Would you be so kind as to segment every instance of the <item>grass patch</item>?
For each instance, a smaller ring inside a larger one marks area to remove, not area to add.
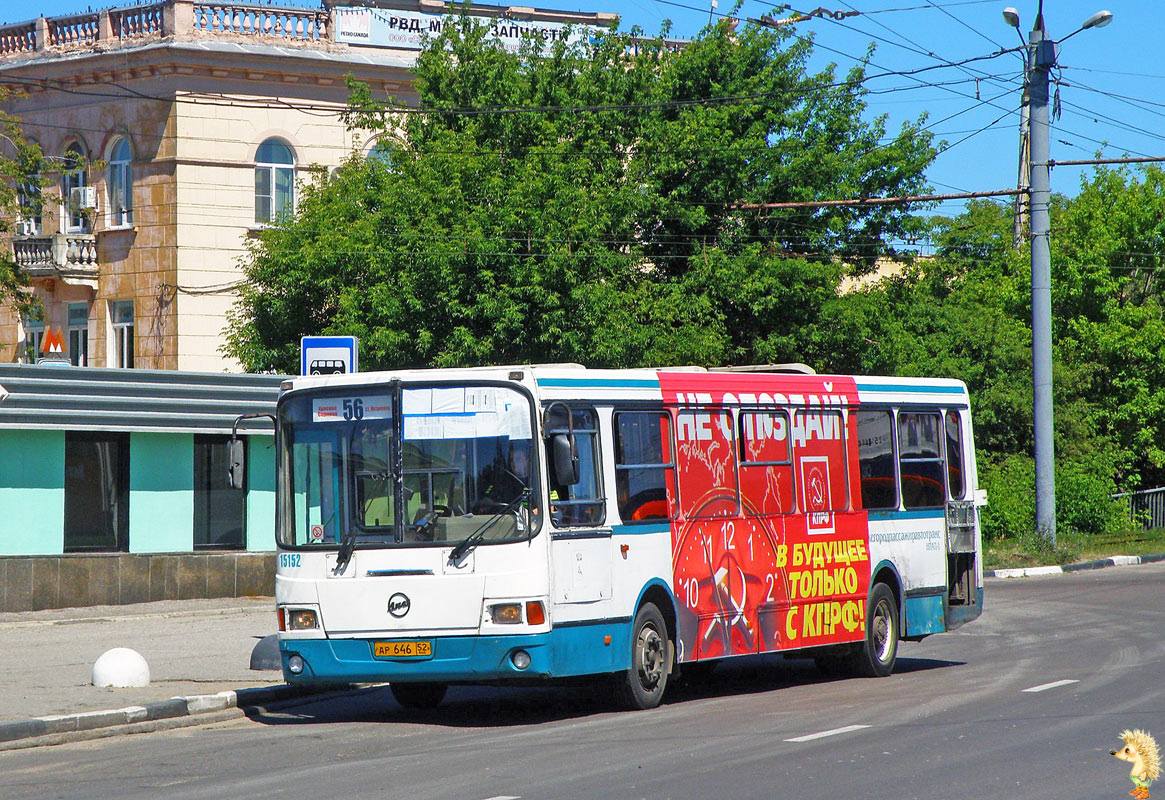
[[[986,543],[984,547],[984,568],[988,570],[1077,563],[1120,555],[1144,555],[1165,553],[1165,529],[1152,529],[1113,534],[1081,536],[1070,533],[1057,535],[1057,547],[1051,548],[1046,541],[1031,536]]]

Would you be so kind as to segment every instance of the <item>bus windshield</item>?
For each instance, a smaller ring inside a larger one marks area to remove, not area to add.
[[[336,547],[346,539],[386,546],[456,545],[475,533],[482,544],[526,539],[536,531],[539,514],[535,481],[532,403],[524,393],[505,386],[469,386],[395,387],[382,384],[291,394],[280,403],[280,508],[278,534],[280,544],[287,547]]]

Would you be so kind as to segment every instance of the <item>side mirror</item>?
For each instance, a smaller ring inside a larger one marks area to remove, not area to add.
[[[228,471],[230,488],[239,489],[244,489],[245,461],[245,445],[244,440],[237,438],[232,438],[228,444]]]
[[[554,471],[551,482],[561,486],[575,485],[580,481],[578,459],[569,436],[565,434],[555,434],[551,440]]]

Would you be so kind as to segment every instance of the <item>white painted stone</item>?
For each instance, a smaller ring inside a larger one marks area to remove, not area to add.
[[[93,686],[122,688],[131,687],[144,687],[150,684],[150,672],[147,662],[138,652],[128,648],[114,648],[102,654],[95,663],[92,670],[92,682]]]

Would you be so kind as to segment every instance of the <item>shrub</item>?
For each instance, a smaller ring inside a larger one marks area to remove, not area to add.
[[[986,489],[988,504],[981,512],[981,522],[984,541],[997,542],[1006,539],[1021,539],[1033,533],[1035,525],[1034,479],[1034,461],[1027,456],[1011,455],[996,463],[986,462],[982,464],[979,478],[981,487]]]
[[[1117,490],[1114,478],[1115,469],[1111,459],[1104,454],[1090,454],[1079,460],[1057,462],[1056,467],[1056,509],[1057,531],[1073,537],[1082,537],[1126,532],[1131,525],[1124,502],[1110,498]],[[988,491],[988,505],[982,512],[981,522],[985,541],[996,542],[1008,539],[1035,544],[1035,475],[1034,460],[1026,455],[1010,455],[995,463],[985,463],[981,468],[980,485]]]

